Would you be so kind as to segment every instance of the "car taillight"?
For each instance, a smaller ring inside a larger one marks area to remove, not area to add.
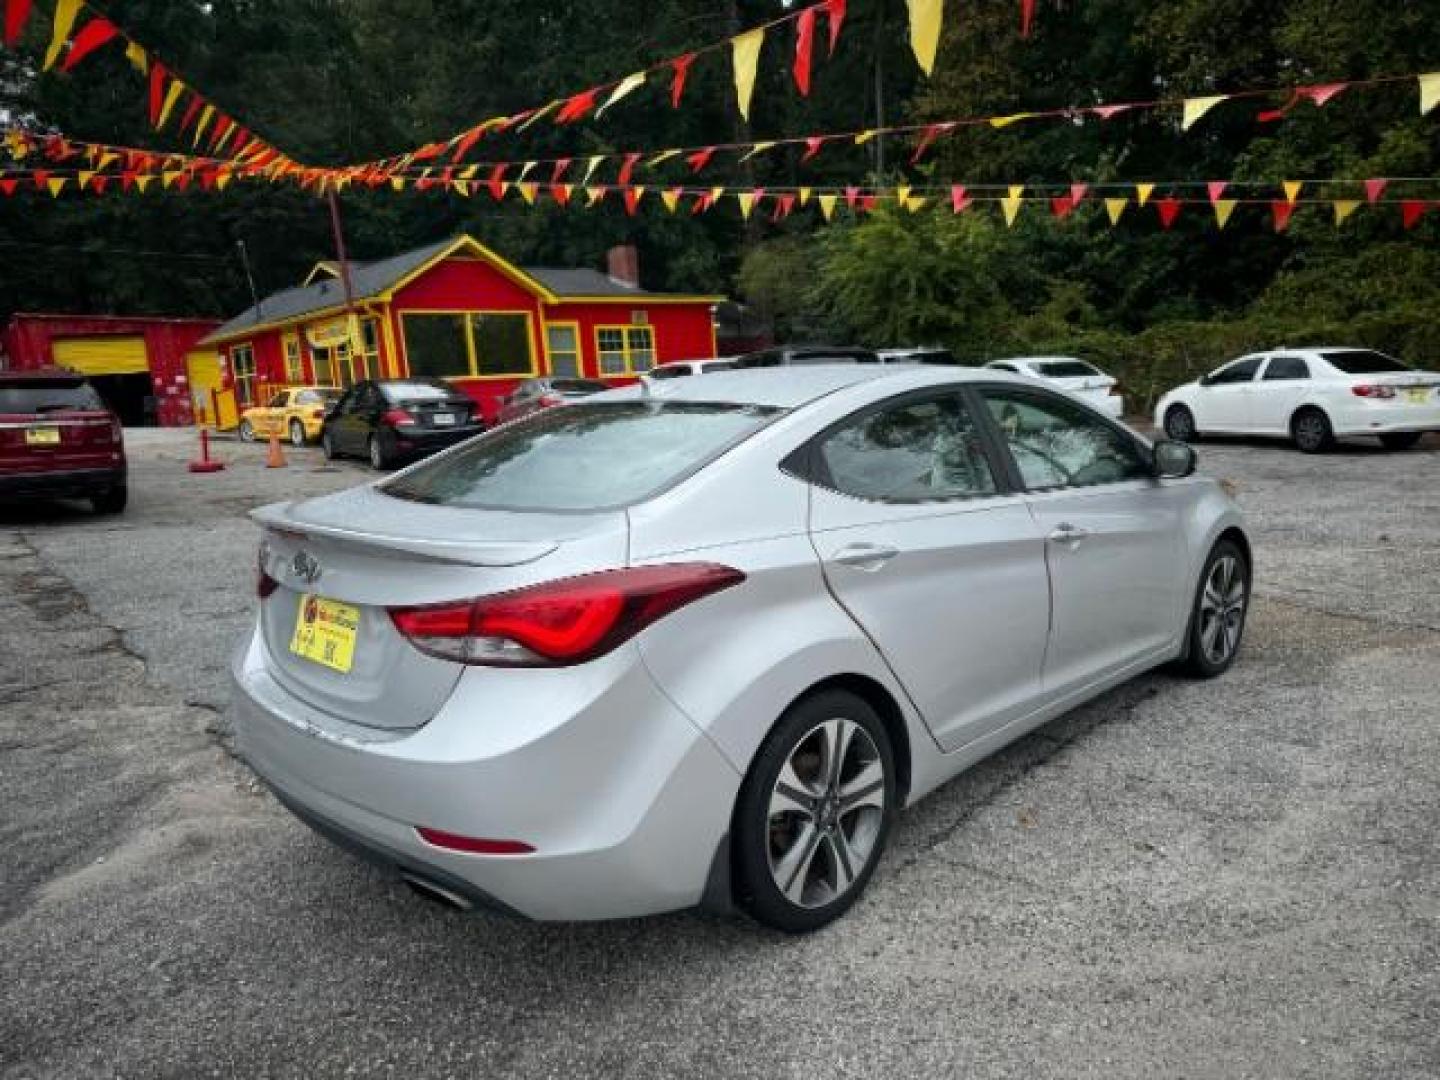
[[[650,566],[594,573],[462,602],[389,609],[396,629],[421,651],[443,659],[481,666],[563,666],[581,663],[607,653],[657,620],[694,601],[742,582],[746,575],[735,569],[709,562]]]
[[[382,417],[382,422],[390,426],[409,425],[415,423],[415,417],[409,412],[403,409],[394,408],[386,411]]]
[[[473,854],[508,855],[528,854],[536,851],[532,845],[524,841],[504,839],[475,838],[426,827],[416,826],[415,831],[427,844],[449,850]]]
[[[543,395],[537,400],[540,407],[551,407],[559,405],[563,403],[564,399],[561,395],[548,393]]]
[[[1352,394],[1364,398],[1387,399],[1397,396],[1394,387],[1381,385],[1359,384],[1351,387]]]
[[[308,411],[309,418],[314,419],[321,419],[325,414],[325,408],[313,408]]]
[[[265,553],[263,549],[257,555],[257,595],[259,599],[263,600],[273,593],[278,587],[278,581],[269,575],[265,568]]]

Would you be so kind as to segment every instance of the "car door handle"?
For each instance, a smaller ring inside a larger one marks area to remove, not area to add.
[[[898,550],[892,546],[868,543],[856,543],[843,548],[832,556],[832,561],[845,565],[868,571],[878,570],[887,562],[898,554]]]
[[[1048,538],[1051,542],[1076,544],[1089,535],[1089,530],[1067,523],[1060,523],[1049,533]]]

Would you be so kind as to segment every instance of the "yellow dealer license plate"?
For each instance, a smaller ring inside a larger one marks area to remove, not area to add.
[[[358,608],[348,604],[311,595],[302,595],[299,600],[296,626],[289,649],[295,654],[343,673],[350,671],[353,663],[355,645],[361,614]]]
[[[59,428],[28,428],[25,434],[26,445],[57,445],[61,442]]]
[[[1407,390],[1408,399],[1413,403],[1422,404],[1427,402],[1430,391],[1426,388],[1411,388]]]

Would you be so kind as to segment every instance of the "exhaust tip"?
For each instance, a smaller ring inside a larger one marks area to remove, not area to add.
[[[473,909],[473,904],[469,899],[441,885],[407,871],[401,873],[401,879],[413,892],[431,901],[454,910],[468,912]]]

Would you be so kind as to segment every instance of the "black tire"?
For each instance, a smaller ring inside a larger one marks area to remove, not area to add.
[[[376,471],[387,471],[392,467],[393,463],[391,455],[386,450],[379,434],[372,434],[367,441],[367,454],[371,467]]]
[[[241,441],[247,443],[254,443],[256,438],[252,424],[247,420],[242,420],[239,425],[238,434]]]
[[[123,512],[128,502],[128,487],[122,484],[114,487],[102,494],[91,498],[92,507],[97,514],[117,514]]]
[[[1198,437],[1194,416],[1190,409],[1184,405],[1177,404],[1168,408],[1163,419],[1163,426],[1166,436],[1175,441],[1190,443],[1196,441]]]
[[[1178,666],[1183,672],[1198,678],[1212,678],[1226,671],[1233,663],[1242,643],[1245,624],[1248,615],[1251,585],[1251,568],[1241,547],[1233,540],[1225,539],[1216,544],[1207,558],[1201,573],[1192,602],[1187,630],[1186,651]],[[1234,599],[1222,594],[1221,625],[1218,635],[1226,635],[1226,647],[1220,656],[1211,646],[1218,638],[1211,638],[1206,609],[1214,605],[1207,591],[1219,565],[1226,560],[1232,560],[1239,578],[1238,612],[1233,609]],[[1226,625],[1233,626],[1233,640],[1228,638]]]
[[[333,437],[328,428],[322,429],[321,442],[322,454],[327,461],[333,461],[339,456],[334,445]]]
[[[894,751],[883,723],[868,702],[848,692],[829,689],[795,703],[774,726],[752,762],[737,800],[732,830],[732,855],[738,903],[762,924],[791,934],[816,930],[844,914],[864,890],[882,854],[898,802]],[[825,763],[825,748],[837,727],[847,732],[838,777]],[[776,789],[787,765],[802,782],[805,810]],[[793,865],[791,896],[776,881]],[[797,807],[772,814],[773,800]],[[817,773],[795,766],[812,759]],[[832,775],[829,784],[818,782],[821,772]]]
[[[1301,408],[1292,418],[1291,425],[1292,438],[1300,452],[1313,454],[1322,453],[1330,449],[1334,443],[1333,430],[1326,414],[1318,408],[1312,407]]]
[[[1409,432],[1405,433],[1389,433],[1380,435],[1379,440],[1383,448],[1390,451],[1404,451],[1413,448],[1424,435],[1419,432]]]
[[[307,441],[304,425],[300,420],[292,419],[289,425],[289,438],[291,445],[297,448],[302,448],[306,445]]]

